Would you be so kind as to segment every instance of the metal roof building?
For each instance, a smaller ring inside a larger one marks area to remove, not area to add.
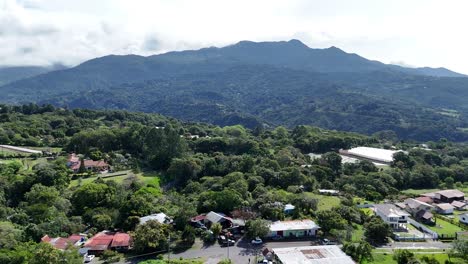
[[[336,245],[327,245],[325,246],[308,246],[300,247],[278,248],[273,248],[272,250],[275,256],[279,263],[286,264],[352,264],[356,263],[347,255]]]

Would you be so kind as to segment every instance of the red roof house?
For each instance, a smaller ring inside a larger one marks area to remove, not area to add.
[[[77,242],[82,241],[84,240],[84,236],[74,234],[67,238],[60,237],[52,238],[51,238],[47,235],[41,238],[41,242],[47,243],[51,244],[54,248],[58,249],[63,250],[67,249],[70,246],[75,246]]]
[[[120,232],[116,233],[108,231],[103,231],[90,238],[84,245],[88,250],[89,254],[99,254],[108,249],[125,250],[129,248],[131,240],[130,236],[126,233]]]
[[[84,159],[84,166],[87,170],[100,171],[108,170],[109,168],[109,164],[107,164],[104,160],[100,160],[96,161],[88,159]],[[79,157],[75,154],[73,153],[69,155],[67,162],[67,166],[75,172],[79,172],[78,171],[81,165],[81,161]]]
[[[128,249],[130,245],[130,242],[131,238],[129,234],[125,233],[116,233],[114,236],[111,246],[111,248],[120,249]]]

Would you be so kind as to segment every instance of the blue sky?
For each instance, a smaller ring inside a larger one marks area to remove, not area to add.
[[[173,50],[194,49],[209,46],[224,46],[243,40],[264,41],[298,39],[314,49],[336,46],[348,52],[357,53],[367,58],[403,65],[417,66],[445,67],[468,74],[468,36],[466,32],[468,1],[460,0],[443,1],[421,0],[352,0],[333,0],[321,1],[309,0],[265,1],[245,0],[228,1],[220,0],[134,0],[130,1],[118,0],[0,0],[0,65],[49,65],[55,63],[74,65],[89,59],[110,54],[134,54],[149,55]]]

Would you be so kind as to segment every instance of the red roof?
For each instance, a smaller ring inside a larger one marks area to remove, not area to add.
[[[203,221],[206,217],[206,215],[202,214],[203,215],[199,215],[192,218],[191,221],[196,222]]]
[[[110,246],[112,242],[114,237],[114,233],[110,232],[105,232],[105,231],[97,234],[88,240],[84,245],[85,248],[86,246],[90,250],[98,251],[102,251],[107,250]]]
[[[433,202],[433,199],[431,197],[425,196],[421,196],[423,197],[419,197],[415,199],[421,202],[424,202],[430,204],[434,203]]]
[[[46,235],[43,237],[41,239],[42,242],[51,244],[54,248],[64,250],[70,245],[73,245],[80,240],[84,236],[74,234],[67,238],[60,237],[52,238],[51,238],[47,235]]]
[[[90,160],[84,160],[84,165],[87,169],[89,167],[100,168],[104,168],[109,166],[105,161],[101,160],[96,161]],[[73,170],[77,170],[80,168],[81,162],[82,161],[78,161],[78,162],[73,164],[70,168]]]
[[[130,244],[130,235],[126,233],[116,233],[113,238],[113,240],[111,246],[112,247],[128,247]]]

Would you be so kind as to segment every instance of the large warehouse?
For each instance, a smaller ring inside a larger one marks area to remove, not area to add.
[[[357,147],[347,150],[341,150],[339,151],[341,155],[362,160],[368,160],[375,163],[380,164],[390,164],[393,160],[393,155],[398,152],[401,152],[401,150],[393,150],[383,149],[368,147]]]

